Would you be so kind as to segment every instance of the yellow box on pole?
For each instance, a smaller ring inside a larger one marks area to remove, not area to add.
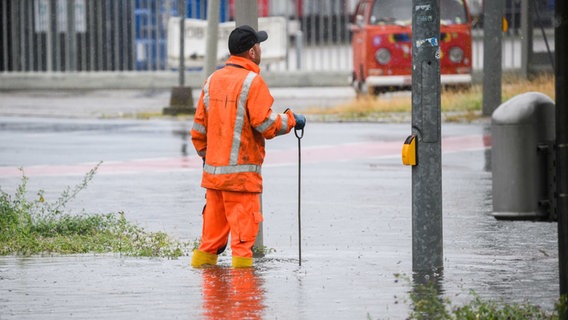
[[[416,135],[411,135],[409,136],[408,136],[403,145],[402,150],[402,163],[405,165],[409,165],[413,166],[417,164],[416,157]]]

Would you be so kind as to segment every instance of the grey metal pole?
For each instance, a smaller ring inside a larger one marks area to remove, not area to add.
[[[8,44],[8,31],[9,29],[7,24],[8,18],[7,20],[8,15],[7,8],[8,3],[4,1],[0,3],[0,12],[2,16],[2,23],[1,27],[2,39],[2,59],[3,63],[2,67],[2,71],[9,71],[9,52],[7,42]],[[46,21],[49,21],[47,17]],[[41,13],[43,11],[40,11],[40,15]]]
[[[121,51],[120,44],[121,46],[120,31],[120,19],[117,17],[120,17],[119,6],[119,2],[114,0],[112,9],[113,15],[113,23],[112,38],[114,51],[113,54],[114,62],[111,63],[112,68],[110,69],[113,71],[120,71],[120,55]],[[150,60],[152,60],[152,52],[150,49]],[[108,60],[111,61],[113,60]]]
[[[302,66],[303,48],[303,32],[299,29],[296,33],[296,40],[295,38],[296,44],[296,66],[297,70],[302,70]]]
[[[46,72],[53,72],[53,54],[54,50],[53,45],[53,26],[55,25],[55,21],[53,13],[54,12],[51,3],[48,3],[46,10],[47,11],[46,26]]]
[[[521,0],[521,41],[521,73],[523,77],[527,78],[530,74],[530,67],[532,63],[533,49],[533,36],[532,13],[535,5],[533,0]]]
[[[256,0],[240,0],[236,1],[235,18],[236,26],[244,25],[244,24],[248,25],[252,27],[256,30],[258,30],[258,9]]]
[[[180,0],[179,4],[180,20],[180,46],[179,55],[180,59],[179,64],[179,86],[171,88],[170,103],[169,107],[164,107],[163,112],[164,114],[173,115],[184,114],[193,114],[195,111],[192,94],[192,89],[189,87],[185,87],[185,27],[186,5],[186,0]]]
[[[484,1],[484,27],[483,50],[483,68],[486,72],[483,73],[482,113],[486,116],[491,115],[496,108],[501,104],[502,86],[501,82],[502,80],[502,32],[503,0]]]
[[[136,48],[136,29],[132,23],[131,25],[131,46],[132,48]],[[130,64],[131,71],[132,70],[136,70],[136,55],[133,51],[132,54],[132,58]],[[130,3],[130,8],[132,8],[132,10],[131,21],[135,21],[135,0],[131,0]],[[169,3],[167,9],[168,14],[168,18],[169,20],[171,9],[170,11]]]
[[[560,295],[568,295],[568,93],[566,89],[568,84],[568,65],[567,61],[568,51],[568,2],[564,1],[556,1],[555,8],[555,19],[558,23],[555,29],[556,89],[556,115],[556,191],[556,209],[558,217],[558,238]]]
[[[180,25],[180,49],[179,54],[180,58],[179,65],[179,87],[184,87],[185,83],[185,27],[186,5],[186,0],[180,0],[179,6],[180,18],[181,16]]]
[[[243,24],[249,25],[258,31],[258,21],[257,0],[239,0],[237,5],[236,3],[235,14],[235,20],[236,26],[245,25]],[[263,235],[263,224],[261,221],[259,229],[253,249],[255,256],[264,256],[262,250],[264,246]],[[262,213],[262,195],[260,196],[261,208]]]
[[[77,40],[76,36],[75,5],[75,1],[68,0],[66,4],[67,8],[67,20],[65,45],[66,51],[65,67],[67,72],[72,71],[76,71],[77,67]]]
[[[433,272],[443,270],[443,241],[442,208],[441,153],[440,65],[440,11],[439,0],[413,0],[413,12],[412,25],[413,29],[412,42],[414,47],[412,51],[412,131],[417,137],[417,165],[412,167],[412,236],[413,272]]]
[[[217,62],[217,54],[218,50],[217,46],[218,40],[219,20],[220,12],[220,0],[208,0],[207,17],[207,33],[206,46],[205,65],[203,77],[203,82],[210,75],[213,73],[216,68]]]

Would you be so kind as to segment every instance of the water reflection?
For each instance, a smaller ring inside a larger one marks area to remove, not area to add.
[[[491,130],[491,126],[483,126],[483,144],[486,148],[484,154],[485,160],[484,164],[484,168],[483,168],[485,172],[492,172],[491,153],[492,139]]]
[[[256,272],[254,268],[234,268],[212,267],[202,269],[203,311],[205,318],[210,319],[262,319],[262,314],[265,308],[264,301],[263,279]]]
[[[181,137],[182,144],[181,147],[181,152],[183,156],[188,156],[189,152],[188,153],[188,148],[189,134],[190,130],[188,126],[184,121],[180,126],[172,131],[173,136],[177,136]]]

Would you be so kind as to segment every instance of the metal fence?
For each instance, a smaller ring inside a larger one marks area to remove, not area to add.
[[[0,72],[151,71],[167,70],[167,27],[169,18],[179,16],[179,0],[2,0],[0,4]],[[291,70],[318,71],[350,71],[352,67],[352,56],[349,27],[356,0],[258,0],[259,16],[286,16],[288,23],[289,45],[286,59],[263,66],[270,71]],[[503,41],[503,68],[517,70],[520,66],[520,40],[522,36],[519,32],[520,0],[507,0],[506,12],[511,26]],[[533,21],[537,21],[533,51],[545,51],[554,42],[551,24],[554,5],[552,0],[539,0]],[[479,22],[473,30],[473,70],[480,70],[483,64],[482,17],[475,17]],[[186,0],[188,18],[206,19],[206,0]],[[234,19],[235,0],[221,0],[220,22]],[[538,27],[542,24],[549,31],[541,33]],[[542,34],[548,35],[548,44]]]
[[[134,70],[134,53],[133,48],[135,33],[133,19],[134,3],[130,1],[45,0],[9,0],[1,2],[1,49],[0,65],[1,71],[88,71],[111,70]]]
[[[145,71],[167,70],[167,26],[169,18],[179,16],[179,0],[2,0],[0,4],[0,24],[2,28],[0,35],[0,71],[11,72],[118,71],[133,70]],[[302,55],[306,60],[305,65],[316,66],[320,69],[335,68],[348,68],[349,54],[348,40],[349,4],[355,1],[335,0],[313,1],[259,1],[259,15],[283,15],[290,19],[289,26],[292,41],[298,36],[302,43],[300,47],[309,51],[313,47],[323,48],[308,56]],[[207,1],[187,0],[186,17],[201,19],[206,18]],[[234,0],[222,0],[220,21],[232,20],[234,13]],[[269,67],[280,70],[302,67],[301,61],[297,61],[296,49],[290,53],[290,60]],[[321,55],[341,55],[332,65],[312,63],[311,59],[321,60]],[[330,52],[331,46],[336,46],[331,50],[339,53]]]

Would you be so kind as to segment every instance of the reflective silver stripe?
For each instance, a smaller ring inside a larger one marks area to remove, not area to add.
[[[269,117],[269,118],[262,122],[259,126],[255,127],[255,131],[256,130],[261,133],[262,133],[271,126],[273,125],[277,118],[278,114],[273,111],[272,111]]]
[[[203,100],[206,112],[208,112],[209,102],[210,97],[209,94],[209,86],[212,74],[211,76],[209,76],[205,84],[203,89],[204,93],[204,98]]]
[[[194,122],[193,125],[192,129],[202,134],[206,134],[206,129],[204,125]]]
[[[253,81],[257,74],[253,72],[249,72],[243,83],[238,104],[235,122],[234,128],[232,145],[230,154],[229,165],[236,165],[238,160],[238,154],[240,147],[241,141],[241,137],[244,121],[245,108],[248,97],[250,87]]]
[[[281,128],[277,133],[276,135],[282,135],[286,133],[288,128],[288,115],[286,114],[281,114]]]
[[[261,166],[252,164],[235,165],[229,166],[213,166],[206,163],[203,168],[204,171],[210,174],[216,175],[221,174],[244,173],[250,172],[255,173],[261,173]]]

